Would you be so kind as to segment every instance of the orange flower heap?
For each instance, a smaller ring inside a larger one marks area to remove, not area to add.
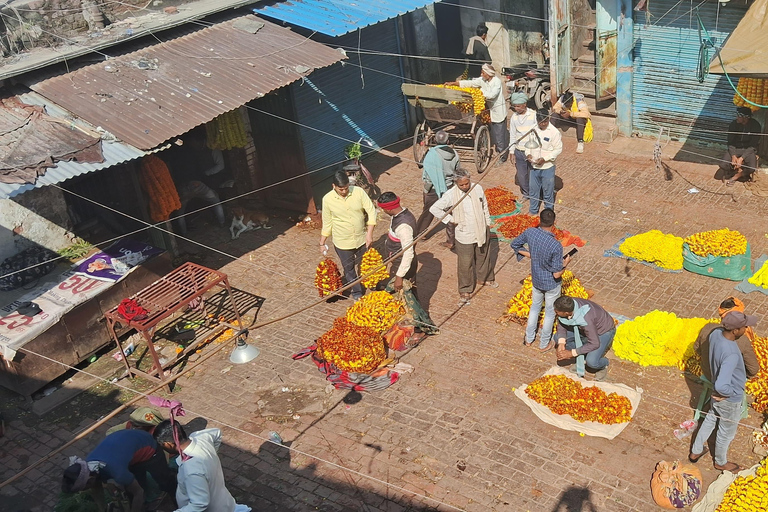
[[[490,215],[494,216],[512,213],[516,208],[515,199],[516,201],[516,196],[504,186],[500,186],[485,190],[485,195],[487,199],[489,211]]]
[[[595,386],[583,387],[581,383],[575,381],[563,375],[548,375],[535,380],[526,387],[526,394],[533,400],[547,407],[553,412],[560,415],[568,415],[580,422],[590,421],[609,425],[629,422],[631,418],[632,406],[628,398],[616,393],[607,394],[601,389]]]
[[[760,370],[757,375],[747,381],[746,386],[746,390],[754,399],[752,406],[755,411],[762,413],[768,411],[768,338],[764,337],[754,336],[752,340],[752,346],[754,350],[760,366]]]
[[[539,222],[539,217],[522,214],[520,215],[515,215],[504,219],[499,225],[497,229],[506,239],[513,239],[520,235],[522,232],[531,227],[536,227]]]
[[[332,259],[326,258],[318,264],[314,282],[320,296],[320,297],[324,297],[343,287],[340,273],[336,264]]]
[[[333,328],[317,339],[317,352],[324,360],[345,371],[360,373],[368,373],[376,369],[386,357],[386,352],[383,337],[372,328],[355,325],[343,317],[334,320]]]
[[[704,257],[711,255],[717,257],[739,255],[745,254],[747,247],[747,238],[739,232],[725,228],[720,230],[715,230],[697,233],[686,238],[685,241],[693,253],[699,256]]]

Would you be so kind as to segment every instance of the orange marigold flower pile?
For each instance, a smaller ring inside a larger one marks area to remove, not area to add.
[[[521,214],[504,218],[499,224],[497,230],[507,239],[513,239],[520,235],[524,231],[529,228],[538,226],[539,221],[538,217],[525,214]]]
[[[499,186],[485,190],[485,194],[488,204],[490,215],[495,216],[514,212],[516,208],[516,196],[504,186]]]
[[[342,279],[337,265],[332,259],[326,258],[317,265],[316,274],[314,282],[320,297],[324,297],[334,292],[342,287]]]
[[[725,228],[720,230],[715,230],[697,233],[686,238],[685,241],[693,253],[699,256],[704,257],[711,255],[717,257],[741,255],[746,253],[747,245],[747,238],[739,232]]]
[[[560,415],[568,415],[580,422],[590,421],[608,425],[624,423],[631,421],[632,405],[627,397],[614,393],[607,394],[601,389],[595,386],[585,387],[580,383],[562,375],[548,375],[536,379],[525,388],[526,394],[533,400],[547,407],[553,412]]]
[[[348,321],[345,317],[334,319],[333,327],[317,340],[317,352],[321,358],[342,370],[358,373],[368,373],[376,369],[386,359],[386,351],[383,337],[375,330],[369,327],[359,326]]]

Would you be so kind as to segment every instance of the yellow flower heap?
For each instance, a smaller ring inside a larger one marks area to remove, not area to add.
[[[341,370],[360,373],[368,373],[376,369],[386,357],[386,351],[383,337],[372,328],[355,325],[343,317],[335,319],[332,329],[321,336],[317,341],[317,351],[324,360],[334,365]]]
[[[508,302],[506,316],[512,316],[521,319],[527,318],[529,313],[532,302],[532,279],[530,275],[524,280],[521,290]],[[578,298],[589,298],[588,294],[579,281],[570,270],[565,270],[562,277],[562,295]]]
[[[382,265],[383,261],[381,254],[374,248],[370,247],[363,256],[361,264],[361,274],[364,278],[362,284],[367,288],[372,289],[381,281],[390,277],[384,265]],[[368,276],[374,269],[378,269],[375,272]]]
[[[764,458],[758,466],[754,475],[742,476],[737,476],[736,478],[727,489],[720,504],[715,512],[752,512],[768,509],[768,458]]]
[[[682,369],[694,353],[693,345],[702,327],[711,320],[700,318],[678,318],[674,313],[655,310],[647,314],[626,322],[618,326],[613,345],[613,350],[618,357],[636,362],[643,366],[673,366]]]
[[[756,286],[761,288],[768,289],[768,259],[755,274],[748,279],[748,282]]]
[[[697,233],[686,238],[685,241],[693,253],[699,256],[704,257],[711,255],[717,257],[723,257],[746,254],[747,242],[746,237],[739,232],[725,228],[720,230],[715,230]]]
[[[434,86],[438,87],[456,90],[468,93],[472,96],[472,103],[458,102],[450,102],[455,105],[463,112],[467,113],[472,111],[477,115],[481,114],[485,109],[485,99],[482,92],[479,88],[467,87],[469,88],[464,88],[456,86],[436,85]]]
[[[765,413],[768,409],[768,338],[764,337],[755,336],[752,340],[752,345],[759,363],[760,370],[756,376],[746,382],[746,390],[754,399],[752,405],[753,409],[760,413]]]
[[[652,230],[645,233],[629,237],[620,245],[619,250],[625,255],[635,259],[652,263],[659,267],[672,270],[679,270],[683,268],[683,238],[669,234],[665,234],[658,230]]]
[[[405,314],[404,302],[395,299],[390,293],[383,291],[377,291],[364,296],[348,309],[346,315],[346,319],[353,324],[365,327],[369,327],[381,333],[386,331]]]

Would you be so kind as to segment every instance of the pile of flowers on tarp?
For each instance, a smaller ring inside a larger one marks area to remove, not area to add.
[[[563,415],[568,415],[580,422],[590,421],[608,425],[629,422],[631,418],[632,406],[629,399],[614,392],[607,395],[601,388],[593,386],[585,387],[580,383],[563,375],[546,375],[535,380],[526,386],[525,392],[531,399],[547,407],[556,414]]]
[[[629,237],[619,246],[619,250],[627,257],[652,263],[659,267],[672,270],[679,270],[683,268],[683,238],[669,234],[665,234],[658,230],[653,230]]]
[[[720,504],[717,508],[715,512],[751,512],[768,509],[768,458],[764,458],[756,468],[754,476],[750,475],[744,476],[737,476],[727,489]]]
[[[725,229],[715,230],[697,233],[686,238],[684,241],[688,246],[692,253],[703,257],[707,256],[724,257],[745,254],[747,249],[747,238],[739,232]]]
[[[521,323],[526,322],[532,302],[532,279],[530,275],[523,282],[521,290],[508,302],[506,313],[498,320],[502,323],[506,323],[510,321]],[[589,294],[583,286],[578,278],[569,270],[565,270],[562,277],[562,295],[578,298],[588,298]]]
[[[517,197],[509,190],[503,186],[499,186],[485,190],[485,194],[488,204],[489,212],[491,216],[497,216],[506,214],[510,214],[515,211],[517,207],[515,203]]]
[[[374,328],[356,325],[343,317],[334,320],[333,327],[317,339],[317,350],[323,359],[342,370],[358,373],[369,373],[379,367],[386,357],[386,351],[383,337]]]

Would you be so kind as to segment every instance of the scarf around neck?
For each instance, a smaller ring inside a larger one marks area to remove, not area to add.
[[[473,225],[475,231],[478,247],[482,247],[486,242],[486,224],[484,212],[482,205],[485,196],[481,195],[480,189],[472,184],[470,191],[466,194],[459,189],[458,185],[454,185],[449,191],[454,191],[453,205],[457,205],[452,213],[454,219],[458,225]],[[472,219],[465,219],[464,201],[469,201],[471,206],[472,214]],[[457,206],[458,201],[465,195],[469,196],[462,200]]]
[[[570,318],[565,318],[559,317],[558,320],[564,325],[573,326],[574,339],[576,348],[580,348],[583,344],[581,340],[579,327],[588,325],[585,316],[591,309],[588,303],[574,308],[573,316]],[[585,373],[585,355],[578,355],[576,358],[576,367],[577,375],[583,378]]]

